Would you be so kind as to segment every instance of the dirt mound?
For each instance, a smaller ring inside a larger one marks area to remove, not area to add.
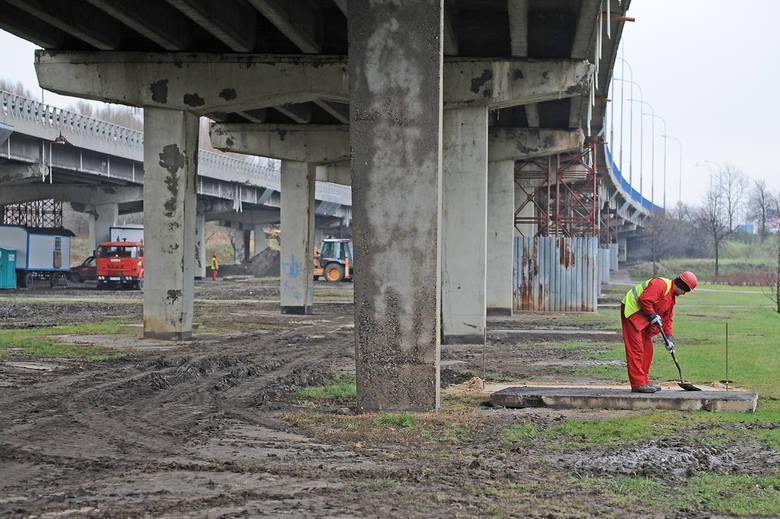
[[[258,277],[271,277],[280,275],[280,252],[271,248],[267,248],[250,259],[244,264],[248,273]]]
[[[279,251],[268,248],[241,264],[221,265],[219,272],[220,276],[233,275],[251,275],[257,277],[278,277],[280,274],[280,253]],[[207,274],[210,276],[210,269]]]

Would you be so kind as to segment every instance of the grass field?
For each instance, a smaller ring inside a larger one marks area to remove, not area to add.
[[[686,379],[695,383],[710,384],[729,379],[733,385],[754,390],[766,398],[780,399],[780,314],[774,311],[775,305],[766,295],[766,290],[759,287],[734,287],[715,285],[702,285],[691,293],[679,298],[675,310],[674,326],[675,346]],[[677,378],[677,371],[671,359],[663,349],[657,349],[651,373],[652,377],[662,381]],[[584,316],[579,318],[591,321],[595,319],[607,323],[614,320],[613,327],[620,328],[613,308],[598,311],[597,316]],[[622,343],[611,344],[609,358],[623,359],[625,355]],[[617,296],[628,290],[630,286],[610,285],[608,290]],[[626,374],[615,368],[615,377],[624,378]]]

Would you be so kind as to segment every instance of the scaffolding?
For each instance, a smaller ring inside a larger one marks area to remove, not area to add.
[[[535,230],[534,236],[574,237],[595,236],[599,235],[601,209],[598,203],[596,151],[596,142],[585,145],[582,151],[543,158],[517,161],[515,172],[515,182],[518,188],[519,203],[515,213],[515,227],[522,236],[521,225],[532,225]],[[533,215],[527,214],[533,206]]]
[[[59,228],[63,226],[63,215],[62,202],[54,199],[47,199],[21,203],[11,204],[0,206],[0,223],[10,225],[17,225],[29,227],[50,228]]]

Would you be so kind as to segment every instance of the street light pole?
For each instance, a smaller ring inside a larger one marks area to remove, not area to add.
[[[682,144],[681,140],[671,135],[666,135],[662,136],[667,139],[672,139],[678,143],[679,151],[678,155],[679,161],[679,174],[678,197],[678,205],[682,204],[681,203],[682,185]]]
[[[629,146],[630,150],[629,157],[629,184],[633,186],[633,103],[630,106],[630,123]],[[639,85],[632,80],[626,80],[622,78],[613,78],[613,80],[623,83],[629,83],[632,88],[632,96],[633,94],[633,87],[636,86],[639,91],[641,100],[643,97],[643,93],[640,85]],[[621,162],[622,160],[622,129],[621,131]],[[640,175],[640,195],[642,191],[641,180],[641,172]],[[640,148],[641,146],[641,137],[640,139]],[[620,166],[622,170],[622,162]],[[630,101],[633,99],[627,99]],[[640,163],[640,169],[641,167],[641,161]]]
[[[667,142],[664,138],[663,159],[663,192],[662,203],[665,210],[666,208],[666,186],[667,158]],[[661,120],[663,124],[664,128],[664,136],[667,132],[667,126],[664,118],[653,113],[653,117]]]
[[[646,113],[642,112],[641,116],[650,115],[654,117],[651,120],[651,130],[652,134],[651,147],[651,184],[650,201],[654,203],[654,160],[655,152],[654,154],[655,132],[654,127],[655,115],[653,107],[647,102],[642,99],[638,100],[634,99],[629,99],[629,101],[638,102],[649,107],[652,113]],[[643,129],[643,124],[639,127]],[[642,181],[640,179],[640,184]],[[640,153],[641,156],[641,150]],[[640,174],[641,177],[641,171]]]
[[[622,78],[625,76],[624,71],[625,65],[628,65],[630,74],[630,80],[628,81],[632,86],[632,96],[634,83],[633,80],[633,71],[629,62],[621,57],[617,56],[616,59],[620,60],[622,64],[621,69],[621,89],[620,115],[621,127],[620,135],[621,141],[620,154],[619,161],[621,171],[623,166],[623,141],[624,135],[622,127],[623,117],[623,99],[624,101],[623,91],[625,82]],[[633,105],[630,105],[630,142],[632,133]],[[631,176],[629,170],[629,184],[631,182]],[[630,149],[633,150],[631,142],[630,144]],[[629,153],[629,162],[631,157]],[[631,169],[629,165],[629,169]]]

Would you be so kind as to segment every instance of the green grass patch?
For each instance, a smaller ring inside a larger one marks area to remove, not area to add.
[[[721,514],[729,514],[739,516],[755,516],[780,517],[780,476],[776,475],[767,477],[755,477],[748,475],[724,475],[709,473],[703,473],[696,476],[685,492],[679,493],[673,503],[674,509],[705,510]]]
[[[678,437],[693,429],[697,430],[696,441],[703,444],[718,445],[733,443],[759,442],[769,449],[780,450],[780,428],[775,424],[780,423],[780,410],[771,407],[753,413],[716,413],[706,412],[650,411],[619,417],[589,420],[585,419],[570,419],[554,427],[543,428],[531,423],[517,424],[506,429],[501,436],[509,443],[521,443],[531,440],[547,442],[551,444],[578,447],[585,445],[612,445],[644,442],[664,437]]]
[[[102,321],[104,322],[87,323],[76,325],[66,325],[47,327],[0,330],[0,358],[22,357],[35,358],[74,358],[86,360],[102,360],[119,357],[122,355],[114,350],[95,345],[85,344],[70,344],[61,342],[52,337],[57,335],[130,334],[135,332],[131,329],[123,327],[123,323],[116,321]]]
[[[357,398],[356,389],[355,378],[354,374],[338,373],[334,375],[334,383],[326,386],[313,386],[301,389],[295,393],[296,396],[304,398],[321,399]]]
[[[775,310],[774,303],[767,298],[760,287],[734,287],[719,285],[701,285],[694,292],[679,298],[675,309],[674,332],[677,355],[686,380],[696,384],[717,384],[727,379],[736,387],[753,390],[765,399],[780,399],[780,363],[778,331],[780,327],[780,315]],[[656,344],[654,361],[650,372],[651,380],[670,381],[679,379],[678,370],[658,339]],[[601,321],[606,329],[620,330],[619,312],[613,307],[598,311],[598,318],[586,315],[572,315],[569,321],[574,325]],[[624,382],[628,379],[624,368],[615,366],[593,366],[578,370],[578,374]],[[599,344],[606,350],[590,354],[591,359],[626,360],[622,343]],[[570,341],[561,346],[567,348],[594,349],[594,343]]]
[[[521,423],[513,426],[504,431],[503,436],[504,440],[510,443],[521,443],[527,440],[535,438],[540,435],[542,430],[534,424],[530,423]]]
[[[402,413],[398,414],[392,413],[383,413],[373,421],[377,425],[394,428],[413,428],[417,423],[416,417],[408,413]]]
[[[587,476],[580,478],[570,477],[565,483],[572,489],[587,494],[597,494],[612,504],[625,510],[627,516],[635,513],[645,515],[654,512],[663,514],[696,511],[712,514],[728,514],[729,516],[776,517],[780,516],[780,476],[757,477],[746,475],[726,475],[710,473],[702,473],[684,481],[676,481],[671,485],[658,480],[645,477],[631,476],[610,477],[606,476]]]

